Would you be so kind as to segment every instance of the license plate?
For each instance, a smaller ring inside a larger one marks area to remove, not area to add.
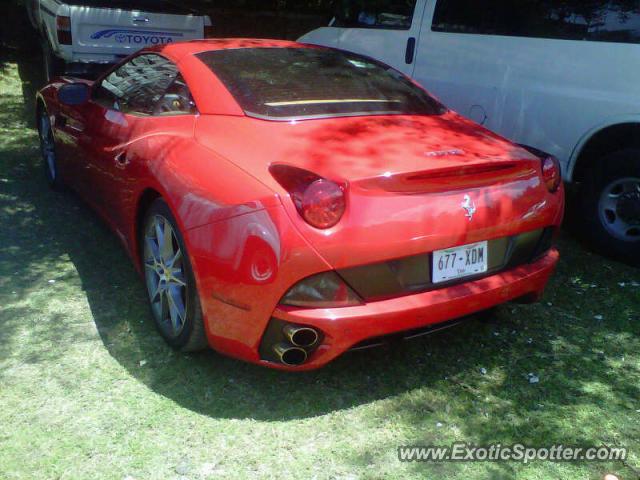
[[[488,254],[487,247],[489,243],[485,241],[477,243],[433,252],[433,274],[432,283],[440,283],[475,275],[485,273],[488,268],[487,258]]]

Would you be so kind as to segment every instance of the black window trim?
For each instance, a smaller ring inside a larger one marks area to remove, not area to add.
[[[616,40],[608,40],[589,38],[567,38],[551,34],[547,35],[532,35],[504,33],[499,33],[476,31],[459,31],[443,28],[437,28],[435,23],[437,10],[439,4],[447,0],[435,0],[433,13],[430,24],[430,31],[434,33],[450,35],[473,35],[487,37],[501,37],[521,39],[579,42],[584,43],[584,42],[606,44],[636,45],[640,45],[640,41],[636,42],[628,42]]]
[[[405,31],[409,31],[413,29],[415,25],[416,19],[416,14],[419,0],[416,0],[413,9],[410,26],[406,27],[394,26],[370,25],[362,25],[358,24],[351,26],[340,26],[335,24],[338,20],[338,16],[334,15],[333,19],[328,26],[330,28],[351,29],[356,30],[382,30]],[[418,28],[420,28],[420,24],[417,24]],[[422,17],[419,22],[422,23]]]
[[[588,39],[568,38],[553,36],[527,35],[504,34],[496,33],[469,32],[459,31],[455,31],[440,29],[434,29],[432,23],[430,32],[445,35],[472,35],[486,37],[492,37],[511,38],[527,40],[548,41],[556,41],[573,42],[586,43],[607,44],[632,45],[639,45],[640,42],[626,42],[615,40]]]
[[[336,25],[330,25],[329,28],[340,28],[352,30],[391,30],[399,32],[407,32],[413,28],[413,22],[408,28],[398,27],[386,27],[375,25],[359,25],[356,27],[344,27]]]
[[[333,24],[328,27],[330,28],[334,28],[356,30],[381,30],[385,31],[388,30],[404,32],[410,31],[413,27],[413,18],[410,26],[406,28],[402,27],[387,26],[371,25],[344,26],[340,26]]]

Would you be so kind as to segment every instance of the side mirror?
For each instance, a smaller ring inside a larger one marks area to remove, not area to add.
[[[89,86],[83,83],[72,83],[62,86],[58,91],[58,100],[65,105],[74,106],[81,105],[85,103],[89,100],[90,92]]]

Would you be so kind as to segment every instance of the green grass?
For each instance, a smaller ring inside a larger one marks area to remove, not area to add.
[[[596,256],[565,234],[561,239],[562,261],[543,302],[532,306],[506,305],[489,324],[473,321],[448,332],[396,347],[346,355],[321,371],[305,374],[280,373],[224,358],[210,351],[195,355],[178,354],[167,348],[153,328],[142,284],[117,240],[73,194],[55,194],[45,187],[32,120],[32,97],[38,82],[38,64],[7,59],[0,76],[0,478],[105,478],[112,479],[231,478],[456,478],[597,479],[610,472],[626,480],[640,477],[640,292],[640,271]],[[512,463],[403,464],[396,459],[396,446],[410,444],[448,444],[454,441],[477,443],[567,444],[625,446],[631,450],[627,462],[561,464],[540,461],[526,466]],[[528,373],[539,375],[540,384],[529,384]]]

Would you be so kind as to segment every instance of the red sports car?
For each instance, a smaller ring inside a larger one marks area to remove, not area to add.
[[[389,335],[411,336],[445,326],[452,320],[512,300],[538,300],[559,258],[551,243],[563,217],[564,199],[558,163],[553,157],[523,149],[448,110],[422,88],[394,69],[368,58],[336,50],[288,42],[234,39],[186,42],[146,49],[124,60],[95,82],[69,78],[56,79],[37,95],[38,124],[46,174],[52,188],[71,187],[96,209],[119,236],[146,282],[152,313],[161,334],[173,348],[188,351],[208,346],[230,356],[276,368],[302,370],[318,368],[348,350],[366,347]]]

